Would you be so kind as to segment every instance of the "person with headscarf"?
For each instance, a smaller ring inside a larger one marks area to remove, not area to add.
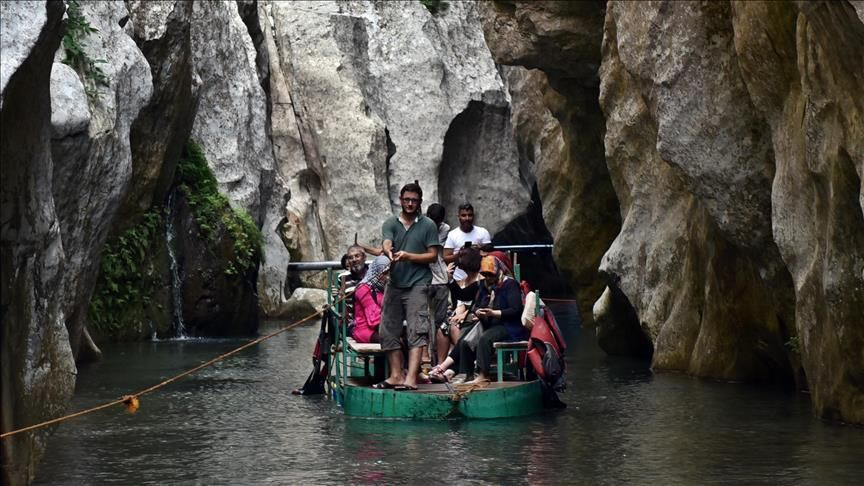
[[[456,365],[460,374],[472,375],[476,366],[479,372],[474,380],[475,383],[491,381],[491,366],[494,355],[493,343],[503,341],[518,341],[527,338],[527,332],[520,321],[523,308],[520,286],[512,277],[507,276],[507,266],[494,256],[486,255],[481,262],[480,272],[483,277],[477,299],[474,313],[482,325],[482,331],[476,344],[466,338],[470,333],[465,333],[442,365],[432,370],[431,377],[438,380],[450,378],[445,372],[450,365]]]
[[[378,327],[381,320],[381,307],[383,300],[385,286],[389,277],[390,259],[386,256],[382,255],[375,258],[369,266],[363,278],[357,286],[354,293],[354,308],[355,322],[352,333],[354,340],[359,343],[379,343]]]

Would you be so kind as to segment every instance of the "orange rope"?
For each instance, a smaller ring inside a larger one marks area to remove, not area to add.
[[[70,419],[81,416],[119,404],[125,404],[129,405],[134,402],[137,409],[137,398],[145,394],[150,393],[171,383],[216,363],[252,346],[260,343],[295,327],[321,314],[325,310],[320,310],[302,319],[277,330],[271,333],[249,342],[233,350],[218,356],[198,366],[131,395],[126,395],[113,401],[57,418],[1,434],[0,439],[4,439],[20,433],[42,428],[51,425],[57,424]],[[340,302],[336,301],[332,305]]]

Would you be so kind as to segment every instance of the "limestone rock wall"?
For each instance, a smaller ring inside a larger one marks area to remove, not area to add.
[[[261,312],[275,316],[286,299],[284,293],[285,265],[291,258],[278,233],[278,223],[285,215],[284,197],[288,191],[286,184],[274,168],[274,150],[270,136],[268,100],[256,64],[258,53],[236,2],[196,2],[193,7],[192,38],[194,66],[202,81],[200,105],[195,120],[192,137],[202,148],[219,183],[221,192],[227,195],[232,204],[247,211],[262,228],[265,261],[257,279]]]
[[[554,256],[559,268],[566,274],[579,299],[582,318],[590,322],[592,304],[603,290],[604,280],[596,274],[601,258],[620,227],[618,205],[603,155],[604,118],[597,103],[599,79],[596,73],[600,63],[599,46],[602,38],[603,2],[534,2],[505,1],[484,4],[484,32],[489,47],[498,62],[539,70],[522,82],[511,82],[517,141],[536,157],[535,176],[543,206],[543,217],[555,242]]]
[[[380,243],[380,223],[397,204],[400,186],[417,179],[424,189],[425,204],[441,201],[451,210],[450,220],[455,222],[455,207],[467,198],[476,206],[478,222],[494,232],[524,211],[529,202],[532,176],[519,170],[519,155],[509,127],[509,94],[484,44],[477,5],[467,2],[450,2],[448,10],[433,15],[418,2],[274,2],[261,5],[272,24],[266,30],[270,49],[272,124],[277,166],[292,190],[284,233],[297,247],[297,254],[338,258],[357,233],[360,241]],[[302,227],[292,227],[292,221],[301,221]],[[466,144],[466,139],[483,143]]]
[[[84,46],[90,58],[106,62],[98,64],[107,79],[107,85],[93,84],[94,94],[87,100],[81,78],[66,66],[57,63],[52,78],[52,122],[57,122],[52,139],[53,175],[53,190],[66,257],[63,275],[65,317],[73,352],[78,353],[79,342],[84,332],[88,304],[95,285],[102,247],[111,231],[115,216],[131,184],[132,160],[130,137],[131,126],[152,95],[152,80],[149,64],[134,42],[120,27],[120,20],[129,14],[123,2],[82,3],[82,13],[96,31],[87,36]],[[53,99],[71,91],[76,93],[79,104],[65,104]],[[69,118],[81,121],[77,123],[60,123]],[[81,106],[80,101],[90,101]],[[66,109],[73,111],[64,115]]]
[[[862,423],[864,330],[864,224],[861,176],[864,169],[861,119],[864,46],[859,4],[843,2],[581,2],[577,4],[503,1],[488,5],[485,26],[487,40],[498,61],[542,70],[550,89],[511,89],[514,98],[543,99],[543,104],[513,101],[531,113],[523,120],[541,120],[548,109],[561,127],[565,143],[572,143],[567,128],[581,112],[583,133],[593,120],[603,148],[605,169],[587,173],[585,156],[599,145],[577,151],[581,158],[548,150],[549,157],[574,165],[567,173],[587,191],[567,191],[573,206],[562,205],[563,176],[545,186],[542,165],[536,173],[545,213],[553,208],[561,217],[588,224],[592,215],[578,209],[598,204],[601,187],[611,186],[622,225],[614,238],[593,238],[597,246],[579,255],[585,262],[567,265],[567,256],[558,254],[562,265],[586,279],[574,286],[594,300],[598,339],[607,352],[651,356],[654,369],[671,369],[728,380],[779,381],[810,389],[818,414],[833,419]],[[545,215],[560,250],[574,247],[585,235],[570,232]],[[552,148],[536,123],[513,123],[521,139]],[[596,99],[588,91],[599,80]]]
[[[0,107],[0,226],[0,334],[0,389],[0,429],[4,432],[52,417],[62,412],[74,389],[75,367],[66,329],[62,301],[62,279],[65,256],[52,188],[51,127],[50,85],[54,53],[60,43],[63,6],[42,1],[0,3]],[[47,430],[5,439],[2,446],[2,484],[24,484],[32,479],[49,435]]]
[[[771,237],[769,193],[773,167],[768,153],[767,128],[750,102],[735,63],[732,30],[722,27],[730,15],[729,5],[720,3],[704,8],[696,4],[664,13],[662,3],[640,11],[618,3],[608,6],[601,76],[601,103],[607,118],[606,155],[617,193],[623,195],[621,231],[605,255],[600,268],[635,308],[643,331],[654,343],[654,368],[676,369],[727,380],[792,379],[792,371],[784,344],[790,337],[792,317],[782,305],[790,293],[790,282]],[[680,93],[693,91],[695,85],[711,96],[683,97]],[[661,28],[649,29],[642,24],[647,17],[662,23]],[[661,52],[670,57],[668,62],[649,63],[644,60],[658,58]]]
[[[148,2],[141,0],[130,0],[126,2],[129,17],[124,29],[141,49],[150,66],[153,82],[153,95],[134,123],[130,133],[130,144],[132,148],[132,183],[119,214],[115,231],[120,231],[136,221],[136,216],[154,205],[159,205],[166,199],[181,151],[190,134],[198,103],[201,80],[193,66],[191,34],[192,3],[180,0],[165,2]]]
[[[13,321],[3,327],[10,330],[11,338],[3,343],[24,345],[3,355],[17,361],[16,354],[26,351],[27,359],[4,368],[25,373],[4,382],[20,388],[11,403],[3,404],[12,416],[2,424],[5,431],[61,413],[74,385],[72,355],[77,353],[80,340],[88,341],[84,327],[87,305],[94,286],[100,251],[129,183],[131,156],[128,130],[152,92],[149,67],[132,40],[122,32],[119,20],[127,14],[123,3],[83,4],[82,11],[96,31],[89,35],[84,50],[92,59],[106,60],[99,65],[106,82],[94,84],[89,102],[81,78],[70,68],[56,62],[46,70],[43,63],[52,61],[61,32],[62,3],[48,4],[48,21],[28,18],[18,8],[47,11],[43,2],[4,4],[4,39],[17,37],[12,29],[25,29],[44,24],[39,51],[34,49],[20,66],[3,60],[4,71],[10,73],[3,100],[13,100],[4,105],[4,151],[12,151],[8,158],[4,155],[4,180],[17,185],[9,189],[9,218],[4,217],[4,235],[7,227],[17,233],[9,242],[10,260],[3,265],[11,286],[4,295],[19,297],[11,304]],[[18,203],[17,191],[29,191],[43,198],[36,213],[44,215],[51,237],[41,239],[50,246],[32,253],[39,259],[49,258],[50,264],[38,263],[42,277],[28,283],[28,275],[36,262],[23,260],[16,249],[31,239],[20,232],[32,224],[32,209]],[[19,439],[24,444],[19,450],[12,446],[13,454],[20,452],[11,468],[14,483],[29,479],[43,447],[44,430]],[[44,313],[40,304],[21,315],[21,303],[39,296],[44,277],[51,283],[44,298],[55,311]],[[5,135],[20,125],[31,131],[22,137],[23,145]],[[26,100],[31,104],[26,113],[14,113],[16,105]],[[50,323],[59,321],[67,330],[55,330]],[[20,176],[31,170],[33,174],[20,180]],[[6,174],[6,160],[13,164]],[[6,46],[14,53],[19,46]],[[45,150],[50,136],[50,154]],[[35,164],[28,156],[44,162]],[[27,137],[40,142],[26,143]]]
[[[771,194],[773,236],[794,285],[794,313],[802,363],[816,407],[824,417],[864,423],[864,254],[864,125],[861,118],[864,113],[864,24],[859,3],[854,10],[848,2],[824,3],[758,3],[736,2],[732,4],[734,43],[740,70],[752,102],[770,127],[770,138],[776,165]]]

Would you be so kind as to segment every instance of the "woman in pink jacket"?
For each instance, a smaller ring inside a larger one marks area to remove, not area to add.
[[[381,318],[381,306],[384,294],[384,288],[389,278],[389,269],[390,261],[386,256],[382,255],[375,258],[369,267],[364,277],[355,289],[354,298],[354,307],[355,321],[352,336],[357,343],[379,343],[378,328]]]

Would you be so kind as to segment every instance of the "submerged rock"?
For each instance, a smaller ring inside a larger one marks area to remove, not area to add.
[[[292,294],[286,305],[278,316],[273,316],[293,321],[305,318],[314,313],[320,311],[327,306],[327,291],[322,289],[306,288],[301,287],[295,289]]]

